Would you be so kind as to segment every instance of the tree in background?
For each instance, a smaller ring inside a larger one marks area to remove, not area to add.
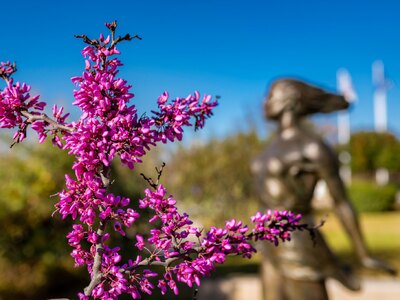
[[[3,275],[0,280],[0,299],[43,299],[63,295],[72,297],[85,282],[84,271],[73,267],[73,261],[68,250],[65,246],[67,233],[72,225],[71,221],[61,219],[57,214],[52,216],[55,209],[56,197],[50,197],[65,187],[64,174],[72,174],[73,158],[65,152],[61,152],[48,142],[43,145],[31,143],[17,145],[10,151],[0,151],[0,226],[2,230],[0,237],[0,270]],[[138,172],[131,172],[117,164],[112,164],[114,183],[111,190],[118,194],[123,194],[136,199],[144,197],[144,192],[147,182],[139,175],[140,171],[149,173],[155,164],[158,155],[149,155],[144,159],[144,163],[138,167]],[[119,243],[123,249],[128,249],[130,244],[127,238],[119,237]],[[139,222],[138,226],[143,232],[147,227],[147,223]],[[2,146],[8,147],[5,141],[10,139],[4,136]],[[136,233],[127,230],[127,235],[131,237]],[[68,286],[64,286],[63,282],[69,282]]]
[[[352,134],[350,142],[351,166],[354,173],[371,173],[380,168],[385,168],[391,171],[400,171],[400,158],[398,154],[400,151],[400,144],[396,137],[391,133],[387,132],[383,133],[371,132],[360,132]]]
[[[187,147],[181,146],[172,153],[167,165],[165,181],[167,186],[177,194],[182,201],[185,208],[206,226],[213,224],[219,224],[232,215],[243,218],[248,217],[251,212],[259,209],[258,195],[254,190],[253,177],[250,171],[251,160],[260,152],[265,143],[257,134],[255,130],[247,132],[240,132],[222,139],[214,139],[201,143],[195,143]]]
[[[349,188],[350,199],[358,212],[378,212],[387,211],[394,208],[395,199],[398,188],[398,176],[400,169],[400,158],[398,154],[400,151],[400,144],[396,136],[389,132],[378,132],[361,131],[352,134],[349,145],[343,145],[339,148],[345,147],[351,154],[351,167],[353,172],[354,178]],[[385,185],[378,185],[374,177],[376,170],[381,168],[387,169],[391,174],[389,183]]]
[[[0,226],[2,230],[0,237],[0,268],[2,275],[0,281],[0,299],[30,299],[41,296],[51,294],[51,290],[60,286],[54,279],[54,274],[70,280],[79,276],[71,267],[71,259],[65,245],[65,237],[71,222],[61,222],[59,217],[52,218],[51,216],[54,210],[55,198],[51,199],[50,195],[56,194],[64,185],[64,178],[63,173],[71,173],[72,158],[65,153],[61,154],[47,142],[42,148],[29,143],[18,147],[11,152],[7,151],[0,154]]]

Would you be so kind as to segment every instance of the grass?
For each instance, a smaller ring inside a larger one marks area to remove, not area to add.
[[[369,250],[372,255],[383,260],[393,265],[400,272],[400,212],[386,212],[384,213],[366,213],[360,214],[360,225]],[[354,266],[357,266],[357,259],[355,255],[350,241],[337,218],[333,214],[329,214],[327,221],[321,229],[335,253],[344,260]],[[378,276],[384,275],[380,272],[361,269],[362,274]]]
[[[400,212],[388,212],[384,213],[364,213],[360,215],[360,225],[368,246],[374,251],[400,251]],[[322,232],[325,234],[328,241],[334,249],[342,252],[351,250],[351,243],[343,230],[337,218],[332,214],[331,214],[322,228]]]

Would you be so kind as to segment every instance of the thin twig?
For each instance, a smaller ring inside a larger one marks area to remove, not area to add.
[[[91,39],[86,35],[74,35],[75,38],[79,38],[83,39],[83,41],[87,44],[97,47],[99,46],[99,42],[95,39]]]
[[[156,190],[157,188],[157,184],[155,184],[155,183],[151,177],[147,177],[144,173],[140,173],[140,174],[143,178],[144,180],[148,182],[148,183],[152,188]]]
[[[142,38],[138,35],[131,36],[130,34],[126,34],[123,36],[119,36],[115,39],[115,32],[117,27],[117,23],[118,22],[114,21],[107,26],[110,29],[111,33],[111,40],[112,38],[111,44],[108,48],[109,50],[113,48],[119,43],[123,41],[130,41],[134,39],[137,39],[142,40]],[[100,41],[96,39],[91,39],[86,35],[75,35],[76,38],[81,38],[84,42],[84,43],[88,44],[97,48],[99,48],[101,45]]]
[[[160,168],[158,168],[156,167],[155,169],[157,173],[157,179],[155,182],[151,177],[147,177],[144,173],[140,173],[140,174],[144,179],[144,180],[148,182],[148,183],[152,188],[156,190],[158,187],[160,178],[161,178],[163,170],[166,164],[163,162]]]
[[[110,175],[110,168],[104,168],[104,169],[100,171],[100,175],[104,188],[108,188],[111,183],[111,181],[109,177]]]
[[[305,229],[309,232],[311,239],[313,243],[314,248],[315,247],[317,243],[316,238],[316,231],[325,224],[327,216],[325,216],[325,217],[321,219],[320,223],[310,228],[306,224],[303,225],[306,225],[304,228]]]
[[[64,125],[60,124],[46,115],[47,114],[34,115],[25,110],[23,110],[22,109],[21,114],[27,118],[27,122],[30,123],[34,123],[32,122],[41,120],[46,122],[50,124],[53,128],[53,129],[70,132],[74,132],[75,130],[74,128]]]
[[[157,178],[156,184],[158,185],[159,183],[159,181],[161,177],[163,170],[166,165],[166,164],[167,163],[163,162],[159,170],[156,166],[155,169],[158,175]]]
[[[197,300],[197,296],[199,291],[197,287],[194,291],[193,300]]]
[[[141,40],[143,39],[139,36],[138,35],[130,36],[130,34],[126,34],[126,35],[122,37],[120,36],[117,37],[117,39],[113,40],[109,48],[110,49],[116,46],[119,42],[126,41],[130,41],[134,39],[138,39]]]
[[[161,266],[167,268],[179,260],[190,259],[190,254],[198,254],[204,251],[204,247],[200,246],[199,246],[192,249],[191,249],[189,253],[181,253],[180,255],[168,258],[163,261],[157,260],[156,261],[154,257],[149,257],[144,259],[137,264],[131,267],[125,268],[120,268],[119,272],[128,274],[140,267],[153,266]]]

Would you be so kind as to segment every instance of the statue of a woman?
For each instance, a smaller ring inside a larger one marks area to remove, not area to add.
[[[252,163],[252,170],[255,176],[258,189],[263,202],[268,208],[287,210],[303,214],[303,223],[314,224],[311,202],[316,184],[321,179],[325,181],[334,201],[335,211],[344,228],[350,237],[361,263],[364,267],[383,270],[390,273],[396,272],[391,267],[383,262],[369,256],[365,244],[354,209],[348,199],[344,185],[339,175],[339,165],[337,157],[331,148],[324,142],[322,138],[302,125],[303,118],[314,113],[327,113],[348,108],[348,103],[343,96],[329,93],[300,81],[291,79],[283,79],[275,82],[272,86],[264,104],[266,117],[278,123],[278,128],[276,136],[259,157]],[[311,240],[308,232],[293,233],[292,242],[284,243],[277,247],[265,244],[265,252],[279,277],[278,282],[275,286],[279,291],[274,293],[276,299],[317,300],[328,299],[325,284],[327,278],[334,278],[351,290],[360,290],[360,284],[358,278],[347,269],[342,268],[321,234],[317,230],[315,239],[315,243]]]

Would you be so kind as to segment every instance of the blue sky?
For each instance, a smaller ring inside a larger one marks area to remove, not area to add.
[[[124,65],[121,75],[131,83],[135,94],[135,103],[142,112],[153,107],[158,95],[167,90],[174,96],[185,96],[195,90],[204,93],[223,96],[213,118],[200,136],[222,136],[238,129],[245,129],[251,121],[262,125],[261,102],[271,81],[284,75],[302,78],[332,90],[336,90],[336,73],[339,68],[349,69],[359,99],[352,109],[352,127],[357,130],[373,128],[371,65],[377,58],[384,62],[387,75],[393,83],[388,95],[389,118],[389,128],[400,134],[400,32],[400,1],[341,1],[267,1],[210,1],[134,1],[25,1],[21,1],[16,4],[11,1],[1,2],[2,20],[2,38],[0,42],[0,59],[17,61],[19,70],[16,76],[18,80],[25,81],[49,103],[62,103],[66,105],[72,101],[73,86],[69,79],[83,71],[84,63],[80,51],[83,45],[81,41],[74,38],[74,34],[85,34],[95,37],[106,29],[102,24],[116,19],[119,23],[119,32],[137,34],[143,37],[142,41],[127,43],[121,47]],[[333,123],[334,119],[330,117],[322,120]]]

